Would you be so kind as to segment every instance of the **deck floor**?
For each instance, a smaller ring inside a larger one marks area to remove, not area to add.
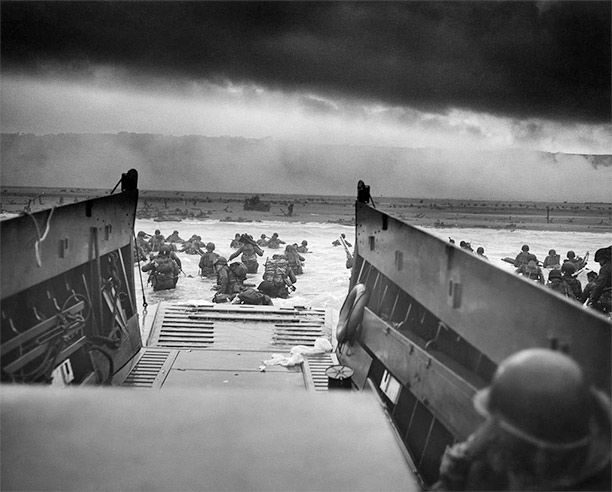
[[[279,308],[272,306],[160,303],[151,324],[147,346],[143,348],[128,372],[124,371],[120,376],[122,385],[145,388],[184,387],[214,388],[225,387],[258,389],[327,391],[326,368],[338,362],[334,353],[307,355],[303,364],[288,366],[264,364],[275,354],[289,357],[290,349],[297,345],[313,347],[316,339],[329,331],[325,310],[299,308]]]

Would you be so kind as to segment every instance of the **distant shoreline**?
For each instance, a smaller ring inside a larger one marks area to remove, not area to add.
[[[525,202],[501,200],[496,201],[482,200],[395,198],[374,197],[375,206],[413,225],[425,227],[456,228],[479,228],[517,230],[546,230],[555,231],[612,233],[612,203]],[[186,219],[207,219],[234,222],[249,222],[268,221],[334,223],[345,225],[354,225],[354,197],[310,195],[259,194],[259,201],[270,208],[266,211],[244,209],[245,200],[256,196],[243,193],[154,191],[141,189],[137,213],[137,218],[179,222]],[[109,193],[90,189],[2,187],[2,212],[21,213],[28,207],[34,211]]]

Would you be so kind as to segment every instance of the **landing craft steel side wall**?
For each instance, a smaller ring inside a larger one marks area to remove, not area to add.
[[[106,254],[130,244],[132,240],[138,191],[135,190],[93,199],[35,213],[30,216],[25,215],[0,223],[0,233],[2,238],[1,259],[1,297],[5,298],[48,280]],[[43,241],[39,241],[40,267],[36,262],[35,244],[45,233],[47,220],[49,224],[48,231]]]
[[[549,347],[553,344],[566,348],[585,370],[589,379],[609,394],[611,373],[610,354],[611,344],[610,323],[606,318],[533,282],[498,268],[455,246],[362,203],[356,202],[356,254],[397,285],[460,336],[497,364],[516,351],[532,347]]]

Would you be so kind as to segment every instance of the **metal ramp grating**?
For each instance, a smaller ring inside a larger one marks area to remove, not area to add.
[[[159,335],[156,345],[160,347],[179,348],[206,348],[214,343],[214,326],[212,321],[208,320],[195,320],[191,319],[188,311],[181,307],[171,305],[166,308],[159,331]]]
[[[159,387],[167,374],[170,365],[176,353],[175,351],[152,348],[146,348],[137,362],[121,385],[124,386],[147,388]]]
[[[324,354],[310,355],[306,356],[303,365],[304,375],[307,387],[310,390],[319,391],[328,391],[328,378],[324,371],[330,366],[338,364],[337,356],[333,353],[326,353]]]
[[[287,322],[275,324],[273,334],[272,345],[285,346],[303,345],[310,346],[314,346],[315,340],[323,335],[324,321],[312,321],[307,323],[297,322]]]
[[[330,331],[326,321],[326,310],[306,308],[301,306],[286,307],[220,304],[210,304],[160,303],[149,336],[148,345],[173,349],[262,350],[291,347],[297,345],[313,346],[317,338],[324,336]]]

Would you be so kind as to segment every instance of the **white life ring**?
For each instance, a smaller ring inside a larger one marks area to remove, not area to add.
[[[339,317],[336,333],[336,337],[339,343],[343,343],[346,341],[352,341],[356,334],[358,326],[360,325],[363,317],[365,307],[369,299],[369,295],[364,284],[358,282],[351,290],[347,296],[342,306]]]

